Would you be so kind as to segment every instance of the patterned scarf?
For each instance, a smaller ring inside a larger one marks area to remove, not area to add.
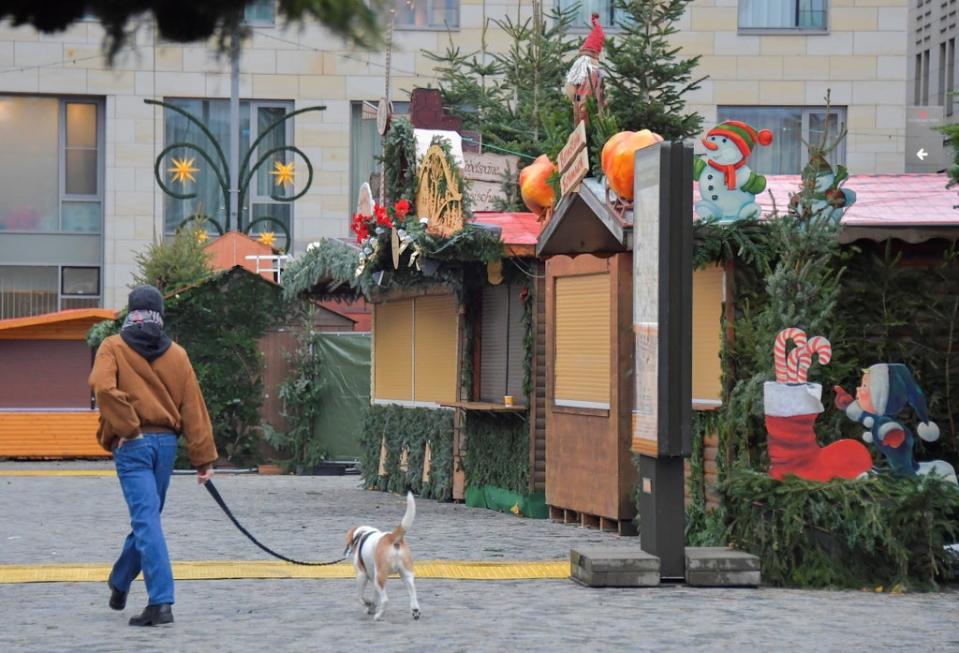
[[[147,310],[133,310],[128,313],[124,321],[120,334],[125,343],[150,362],[162,355],[173,343],[163,330],[163,316],[158,312]]]

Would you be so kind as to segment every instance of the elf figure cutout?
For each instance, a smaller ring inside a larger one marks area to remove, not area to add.
[[[906,406],[912,407],[919,419],[919,423],[916,429],[919,438],[927,442],[935,442],[940,436],[939,427],[929,419],[925,397],[908,367],[903,364],[874,364],[864,371],[860,385],[857,389],[855,399],[841,387],[835,386],[835,405],[852,420],[861,423],[867,430],[862,437],[864,441],[873,445],[883,454],[893,473],[902,476],[913,476],[919,474],[935,474],[953,482],[957,482],[955,470],[949,463],[940,460],[924,462],[917,462],[914,457],[915,436],[898,416]]]

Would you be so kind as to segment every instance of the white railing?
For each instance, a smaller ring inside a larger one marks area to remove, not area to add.
[[[255,255],[245,256],[246,260],[250,260],[255,261],[256,266],[255,271],[257,274],[264,273],[274,273],[276,276],[276,282],[280,285],[281,279],[282,271],[293,257],[285,254],[279,255]]]

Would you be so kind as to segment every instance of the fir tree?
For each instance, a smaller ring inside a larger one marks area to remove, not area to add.
[[[519,154],[530,160],[543,153],[555,156],[565,143],[571,124],[571,105],[562,93],[566,72],[579,44],[568,32],[575,20],[575,10],[546,10],[539,1],[533,3],[532,16],[521,20],[509,17],[491,22],[509,38],[509,47],[503,53],[488,53],[485,46],[485,29],[481,50],[465,53],[450,39],[450,44],[442,55],[424,51],[424,55],[433,60],[444,102],[451,112],[464,118],[464,128],[479,131],[485,144]]]
[[[701,132],[702,116],[695,112],[685,112],[684,94],[697,89],[705,77],[693,79],[693,71],[700,57],[678,58],[680,48],[671,44],[670,37],[679,32],[675,24],[685,11],[691,0],[614,0],[617,13],[622,16],[620,32],[607,40],[604,67],[606,72],[605,85],[609,108],[621,129],[635,131],[647,128],[669,140],[691,137]]]

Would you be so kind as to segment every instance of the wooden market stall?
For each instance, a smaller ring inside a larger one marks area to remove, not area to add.
[[[25,458],[97,458],[110,456],[97,444],[96,435],[99,414],[93,405],[87,381],[92,364],[92,351],[85,341],[86,333],[94,323],[115,318],[115,311],[104,309],[75,309],[29,317],[0,320],[0,457]]]
[[[634,535],[632,520],[636,512],[632,494],[638,477],[633,457],[639,450],[633,436],[632,420],[635,386],[633,307],[632,213],[609,203],[604,187],[594,179],[588,179],[561,200],[540,238],[536,253],[546,258],[546,333],[548,370],[546,386],[546,498],[553,519]],[[725,275],[723,269],[713,266],[693,273],[693,408],[707,411],[720,405],[721,391],[720,350]]]

